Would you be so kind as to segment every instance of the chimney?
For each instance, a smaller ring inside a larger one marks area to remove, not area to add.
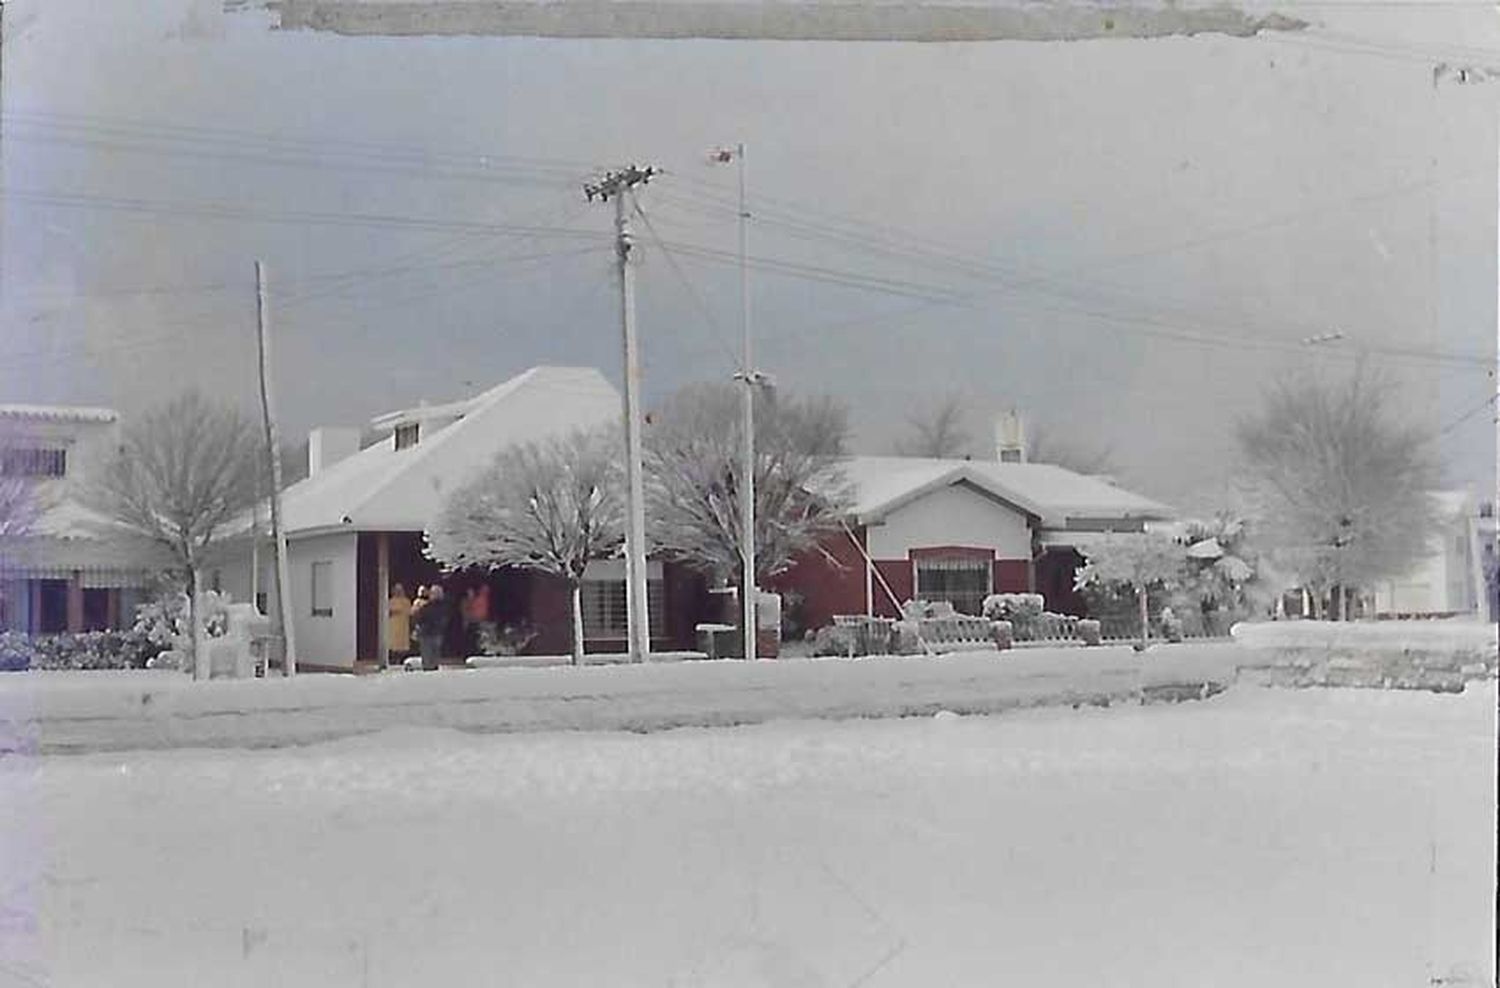
[[[998,416],[995,425],[995,437],[996,459],[1003,463],[1027,463],[1027,453],[1024,430],[1024,423],[1016,410],[1013,409]]]
[[[328,467],[358,452],[360,448],[360,430],[356,428],[332,427],[317,427],[310,432],[308,438],[308,477],[315,476]]]

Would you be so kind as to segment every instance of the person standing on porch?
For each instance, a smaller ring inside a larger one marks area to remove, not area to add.
[[[411,648],[410,637],[413,603],[408,597],[403,584],[398,582],[394,585],[389,599],[388,622],[388,665],[398,665],[409,653]]]
[[[429,671],[438,669],[449,624],[449,607],[441,585],[435,584],[429,588],[427,603],[418,611],[415,621],[423,669]]]

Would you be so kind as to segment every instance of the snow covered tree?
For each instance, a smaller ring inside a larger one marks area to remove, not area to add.
[[[212,542],[250,508],[260,488],[264,460],[256,428],[235,410],[190,391],[148,413],[123,430],[119,447],[83,492],[85,502],[121,526],[164,547],[173,556],[192,604],[191,627],[194,678],[206,678],[207,671],[200,630],[201,567]]]
[[[428,555],[451,568],[507,566],[543,572],[563,579],[569,590],[571,614],[571,651],[574,664],[581,664],[585,653],[580,589],[588,562],[618,554],[624,539],[625,501],[621,480],[623,447],[615,430],[597,430],[503,449],[480,474],[451,494],[428,538]]]
[[[1248,529],[1243,520],[1229,513],[1221,513],[1208,520],[1188,522],[1178,540],[1184,547],[1184,563],[1178,587],[1178,602],[1201,622],[1205,631],[1215,631],[1215,620],[1233,620],[1249,611],[1260,590],[1258,560],[1247,536]]]
[[[1290,572],[1317,597],[1330,596],[1336,618],[1348,610],[1341,604],[1347,596],[1381,580],[1403,576],[1424,556],[1436,523],[1437,508],[1428,492],[1439,473],[1427,438],[1418,428],[1399,422],[1389,382],[1370,380],[1360,368],[1347,381],[1334,385],[1308,376],[1281,383],[1268,394],[1262,413],[1240,424],[1239,439],[1246,466],[1245,493],[1260,535],[1276,564]]]
[[[912,433],[909,439],[897,444],[896,453],[902,456],[937,458],[957,458],[971,453],[973,442],[965,423],[965,413],[962,400],[956,395],[951,394],[936,404],[909,417],[907,421]]]
[[[743,471],[743,430],[737,385],[691,387],[675,395],[653,419],[646,435],[648,524],[654,544],[663,552],[715,576],[727,577],[738,583],[743,566],[739,486]],[[798,555],[817,548],[823,537],[836,530],[852,503],[852,492],[841,465],[848,429],[846,410],[824,398],[791,399],[762,391],[755,396],[755,547],[757,583],[786,570]]]
[[[1176,585],[1181,578],[1184,561],[1184,547],[1169,536],[1144,532],[1139,533],[1112,534],[1082,551],[1087,563],[1076,573],[1075,584],[1080,589],[1093,585],[1117,584],[1132,587],[1137,595],[1140,620],[1140,648],[1145,648],[1149,639],[1149,616],[1148,595],[1152,588],[1168,589]]]

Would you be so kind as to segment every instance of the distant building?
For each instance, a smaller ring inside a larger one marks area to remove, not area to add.
[[[1073,586],[1076,572],[1083,563],[1082,550],[1115,532],[1144,532],[1148,523],[1173,518],[1172,508],[1107,482],[1049,464],[999,460],[1017,446],[1001,442],[996,461],[853,456],[845,467],[855,491],[855,504],[844,530],[825,538],[820,551],[809,553],[773,582],[774,589],[801,594],[808,628],[829,623],[834,615],[857,614],[896,616],[899,604],[914,599],[948,602],[963,613],[977,613],[986,595],[1005,592],[1042,593],[1048,608],[1061,613],[1083,614],[1083,599]]]
[[[79,488],[113,451],[118,439],[118,415],[110,409],[41,405],[4,404],[0,406],[0,480],[23,486],[36,515],[24,532],[0,540],[0,629],[36,634],[128,627],[152,577],[164,564],[158,548],[123,531],[79,503]]]
[[[1373,588],[1373,609],[1376,616],[1481,616],[1494,621],[1493,591],[1488,589],[1486,576],[1495,554],[1495,502],[1481,499],[1468,491],[1446,491],[1433,493],[1439,508],[1439,528],[1432,538],[1429,552],[1409,574],[1397,580],[1384,581]]]

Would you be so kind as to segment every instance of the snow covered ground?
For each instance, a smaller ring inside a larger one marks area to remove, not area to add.
[[[1493,982],[1494,681],[1455,694],[1238,688],[1202,703],[867,721],[796,721],[646,734],[575,733],[492,735],[405,729],[307,747],[258,751],[186,750],[0,760],[0,986],[272,985],[947,986],[1038,985],[1187,986],[1488,985]]]

